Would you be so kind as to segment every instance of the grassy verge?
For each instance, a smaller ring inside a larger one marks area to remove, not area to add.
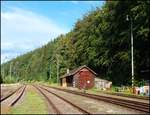
[[[87,92],[95,94],[102,93],[108,94],[121,96],[128,97],[138,98],[145,99],[149,99],[149,97],[144,95],[137,95],[130,92],[131,91],[117,92],[116,91],[109,89],[111,90],[107,90],[105,91],[95,88],[93,88],[87,91]]]
[[[39,84],[44,84],[45,85],[58,87],[61,86],[59,84],[50,82],[39,82]]]
[[[33,89],[29,89],[31,90],[28,90],[25,96],[24,100],[21,104],[16,106],[17,107],[14,107],[11,109],[9,114],[48,114],[47,108],[44,102],[45,101],[41,99],[40,95],[38,95]]]

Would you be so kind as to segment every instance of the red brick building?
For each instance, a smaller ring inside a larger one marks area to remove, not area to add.
[[[80,89],[87,88],[85,89],[89,89],[93,87],[94,87],[94,80],[97,74],[95,72],[85,65],[84,66],[80,66],[79,68],[69,71],[64,75],[60,77],[60,80],[61,86],[66,87],[70,87],[68,86],[72,87],[76,87]]]

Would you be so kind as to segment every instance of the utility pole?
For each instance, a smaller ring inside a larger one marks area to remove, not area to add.
[[[59,60],[58,55],[56,55],[57,67],[57,82],[59,85]]]
[[[49,72],[50,76],[49,78],[51,81],[51,63],[49,66],[50,70],[49,68],[50,72],[50,74]]]
[[[16,65],[16,67],[15,72],[16,70],[16,75],[18,78],[18,66],[19,62],[17,60]]]
[[[132,17],[131,19],[131,58],[132,62],[131,60],[132,65],[131,63],[132,69],[132,87],[134,87],[134,63],[133,52],[134,54],[133,49],[133,32],[132,21]]]
[[[3,64],[3,78],[5,75],[5,69]]]
[[[51,70],[52,72],[51,65],[53,63],[51,63],[53,59],[51,59],[49,63],[49,73],[50,71],[49,75],[50,73],[49,77],[50,81],[52,77],[51,74],[52,73]]]
[[[48,68],[49,74],[49,79],[51,79],[52,78],[51,73],[51,63],[53,59],[49,58],[47,59],[49,62],[49,70]]]
[[[10,62],[10,79],[11,77],[12,69],[11,65],[12,67],[12,62]]]
[[[14,75],[17,81],[18,81],[18,63],[20,62],[16,61],[14,65],[14,70],[13,68],[14,72]]]
[[[5,77],[5,66],[3,65],[3,73],[3,77]],[[8,58],[6,56],[4,59],[4,63],[2,63],[4,64],[6,59]]]
[[[57,75],[57,82],[59,85],[59,55],[57,53],[55,57],[56,62],[54,63],[56,63]],[[51,65],[49,62],[49,66],[50,70],[49,68],[50,72],[50,80],[52,76],[51,75]],[[49,61],[50,62],[53,60],[54,60],[54,58]],[[51,58],[46,59],[49,60]]]
[[[131,64],[132,78],[132,88],[134,88],[134,61],[133,52],[134,54],[133,49],[133,27],[131,15],[129,20],[129,15],[127,15],[126,20],[129,21],[130,19],[130,23],[131,33]]]

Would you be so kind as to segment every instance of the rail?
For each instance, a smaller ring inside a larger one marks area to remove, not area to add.
[[[63,100],[75,108],[76,108],[80,111],[85,114],[91,114],[91,113],[84,109],[78,106],[70,101],[69,101],[61,96],[60,96],[55,93],[54,93],[47,89],[40,86],[40,88],[41,88],[54,95]]]
[[[149,113],[150,106],[148,105],[150,104],[135,101],[131,100],[120,99],[118,98],[109,97],[109,98],[105,96],[103,96],[92,94],[85,93],[74,91],[71,90],[58,88],[50,86],[45,85],[41,85],[44,86],[58,90],[59,90],[70,93],[83,96],[94,99],[107,102],[122,106],[137,110],[142,111],[148,113]]]
[[[48,102],[52,107],[53,109],[56,113],[57,114],[61,114],[61,113],[57,108],[53,102],[48,98],[49,97],[45,95],[47,94],[43,93],[43,91],[41,89],[34,85],[31,85],[34,87],[45,97]]]
[[[25,85],[19,96],[12,102],[10,106],[14,106],[17,102],[22,96],[25,91],[26,87],[26,85]]]
[[[4,101],[5,100],[11,96],[23,87],[24,86],[21,86],[18,88],[13,92],[1,99],[0,102]]]

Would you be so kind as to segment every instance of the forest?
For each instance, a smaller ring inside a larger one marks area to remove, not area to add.
[[[1,82],[5,82],[32,81],[44,81],[57,82],[57,74],[59,71],[59,76],[63,75],[67,69],[73,69],[78,67],[82,65],[86,65],[98,73],[98,77],[106,79],[112,81],[114,85],[120,86],[121,85],[131,85],[131,28],[130,29],[131,21],[126,21],[126,15],[129,15],[132,19],[133,27],[134,49],[134,62],[135,80],[135,84],[139,84],[146,77],[141,71],[150,67],[150,61],[149,54],[150,56],[149,47],[150,40],[149,37],[149,31],[150,33],[149,24],[150,1],[106,1],[102,8],[98,7],[88,12],[84,15],[82,19],[78,19],[71,31],[64,35],[59,36],[45,45],[39,48],[17,57],[1,65]],[[9,70],[11,65],[11,71]]]

